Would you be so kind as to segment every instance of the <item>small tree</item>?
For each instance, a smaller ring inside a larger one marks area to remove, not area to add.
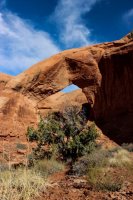
[[[56,151],[56,156],[61,159],[66,160],[69,158],[73,159],[71,160],[75,160],[79,157],[83,155],[92,151],[96,144],[95,141],[98,135],[95,128],[94,123],[90,128],[87,124],[87,119],[85,111],[81,110],[77,107],[73,106],[74,107],[69,107],[65,109],[62,113],[60,112],[55,112],[51,114],[48,115],[45,119],[41,118],[40,117],[40,122],[38,123],[38,127],[35,131],[33,128],[28,128],[27,135],[30,141],[37,141],[37,147],[34,151],[35,157],[40,158],[47,157],[47,158],[51,157]]]

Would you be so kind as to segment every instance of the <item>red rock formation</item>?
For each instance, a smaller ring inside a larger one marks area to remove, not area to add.
[[[64,51],[56,55],[33,66],[19,75],[9,80],[6,85],[0,96],[0,100],[4,98],[5,104],[1,106],[0,115],[1,113],[0,120],[2,124],[1,130],[2,134],[5,126],[8,133],[10,129],[4,119],[13,120],[15,119],[16,123],[15,127],[19,136],[20,132],[22,125],[18,125],[22,120],[25,127],[36,120],[38,111],[44,106],[38,102],[44,102],[51,95],[56,93],[71,84],[74,84],[81,88],[84,93],[91,108],[91,115],[96,122],[102,120],[109,122],[113,118],[117,118],[123,115],[128,114],[133,112],[133,95],[132,91],[133,85],[133,39],[131,34],[128,34],[127,36],[118,41],[105,43],[92,46]],[[132,129],[130,132],[130,141],[133,141],[133,137],[131,137]],[[20,129],[16,129],[17,124],[20,128]]]
[[[14,91],[7,90],[0,93],[0,153],[4,152],[6,156],[7,162],[10,154],[11,162],[12,166],[16,166],[21,163],[25,163],[26,162],[25,158],[25,153],[30,154],[29,148],[33,147],[32,144],[27,144],[26,141],[26,135],[27,127],[30,126],[35,126],[39,118],[40,114],[44,116],[49,112],[61,110],[64,106],[74,105],[83,106],[81,105],[87,102],[87,100],[85,96],[82,92],[81,90],[77,90],[70,93],[67,93],[59,92],[39,101],[35,101],[28,98],[20,93],[18,93]],[[19,149],[17,144],[25,144],[27,148],[27,149],[23,150]],[[0,154],[0,160],[2,159],[3,161],[3,154]]]
[[[51,95],[44,99],[38,102],[37,107],[41,114],[44,116],[49,112],[58,111],[60,111],[69,106],[77,106],[81,107],[82,105],[87,103],[87,100],[84,94],[83,94],[81,89],[79,89],[68,93],[58,92],[52,95]]]
[[[40,100],[36,100],[36,101],[22,94],[15,91],[7,90],[5,90],[1,92],[0,101],[0,121],[1,125],[0,126],[0,138],[5,138],[8,136],[15,138],[26,139],[26,131],[28,126],[35,126],[39,119],[40,114],[44,116],[49,112],[59,110],[67,105],[81,105],[87,102],[87,100],[85,96],[80,89],[70,93],[67,93],[59,92],[50,96],[45,99]]]
[[[12,76],[2,73],[0,73],[0,91],[2,91],[7,83],[11,78],[14,78]]]

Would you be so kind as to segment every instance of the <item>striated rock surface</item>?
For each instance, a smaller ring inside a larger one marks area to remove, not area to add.
[[[0,108],[0,119],[1,125],[0,129],[1,135],[6,133],[11,134],[14,136],[24,134],[23,127],[36,122],[39,111],[44,112],[44,109],[56,109],[60,104],[60,100],[63,94],[57,92],[69,85],[74,84],[81,88],[87,99],[89,112],[92,120],[93,118],[99,126],[103,129],[105,134],[111,137],[113,134],[113,139],[117,138],[117,142],[120,142],[121,132],[122,130],[124,135],[122,137],[125,142],[129,141],[133,143],[133,129],[128,121],[133,121],[133,43],[132,34],[129,34],[120,40],[86,47],[68,50],[60,53],[33,66],[19,75],[8,80],[0,94],[0,101],[2,102]],[[126,132],[116,125],[115,130],[116,131],[111,130],[111,125],[102,127],[107,123],[115,121],[116,124],[118,119],[120,120],[119,124],[124,126],[123,123],[127,126]],[[56,99],[51,101],[52,96]],[[15,128],[11,128],[13,125]]]
[[[0,92],[3,90],[8,81],[12,78],[14,77],[3,73],[0,73]]]
[[[81,89],[68,93],[59,92],[50,96],[45,99],[39,100],[36,101],[22,94],[15,91],[7,90],[2,91],[0,95],[0,138],[6,139],[9,135],[10,138],[17,138],[21,140],[25,140],[26,138],[25,134],[28,126],[35,126],[37,123],[39,119],[40,115],[44,116],[50,112],[53,111],[57,111],[64,108],[64,107],[74,105],[83,106],[81,105],[87,103],[87,100]]]
[[[87,100],[85,95],[84,94],[81,89],[79,89],[68,93],[58,92],[52,95],[51,95],[44,99],[38,102],[37,107],[41,114],[44,116],[48,113],[54,111],[60,111],[69,106],[77,106],[82,107],[82,106],[87,104]]]

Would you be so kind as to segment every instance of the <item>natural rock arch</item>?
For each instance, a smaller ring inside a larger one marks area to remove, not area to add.
[[[92,109],[93,118],[96,122],[101,128],[102,121],[107,122],[112,121],[110,120],[123,116],[126,112],[128,116],[130,112],[131,121],[133,119],[132,115],[133,111],[133,96],[132,92],[133,84],[133,40],[130,35],[130,34],[118,41],[100,44],[92,46],[76,49],[68,50],[58,54],[33,66],[21,74],[16,77],[11,79],[6,85],[4,92],[9,91],[12,93],[12,91],[23,96],[34,103],[32,104],[36,105],[40,101],[44,99],[49,96],[58,92],[67,86],[71,84],[76,85],[82,89],[87,98],[88,103]],[[125,133],[123,138],[125,139],[130,137],[130,141],[133,140],[132,133],[131,129],[128,137]],[[119,134],[116,133],[112,138],[115,139]],[[111,137],[111,133],[105,133],[108,135]],[[116,141],[119,142],[119,137]]]

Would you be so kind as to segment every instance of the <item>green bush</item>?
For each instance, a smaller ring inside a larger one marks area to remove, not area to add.
[[[95,141],[98,135],[94,124],[93,125],[89,127],[87,124],[87,119],[86,114],[83,110],[79,110],[79,108],[74,106],[73,107],[69,107],[65,109],[62,113],[58,112],[53,113],[48,115],[45,119],[41,118],[37,128],[38,129],[28,128],[27,133],[27,137],[28,137],[30,141],[37,141],[37,147],[34,151],[35,156],[38,160],[40,156],[41,160],[42,159],[46,157],[49,158],[55,153],[55,148],[56,150],[56,156],[61,159],[63,160],[72,159],[73,161],[87,153],[89,153],[94,149],[96,145]]]
[[[38,140],[38,136],[36,130],[32,127],[28,127],[27,130],[27,134],[26,135],[30,142],[31,140],[31,142],[37,140]]]

